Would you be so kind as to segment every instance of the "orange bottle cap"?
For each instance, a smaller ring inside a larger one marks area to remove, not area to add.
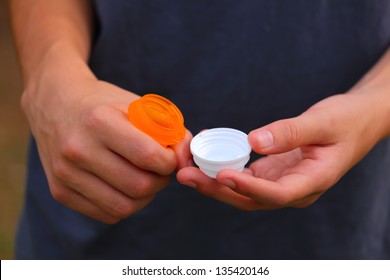
[[[152,94],[146,94],[141,98],[130,103],[128,109],[128,116],[131,123],[140,130],[150,136],[165,147],[178,143],[185,137],[186,131],[184,124],[184,119],[182,114],[175,104],[160,95]]]

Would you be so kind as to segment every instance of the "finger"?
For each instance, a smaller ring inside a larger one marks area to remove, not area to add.
[[[180,170],[177,174],[177,178],[179,182],[183,184],[191,187],[196,189],[200,193],[204,195],[215,199],[219,201],[233,206],[240,209],[245,210],[251,210],[264,209],[261,205],[252,199],[241,195],[233,191],[229,188],[217,182],[216,180],[209,177],[202,172],[196,167],[187,167]]]
[[[117,217],[113,216],[104,211],[99,207],[81,195],[77,192],[69,188],[64,187],[51,187],[50,190],[52,195],[57,201],[66,206],[80,213],[89,217],[100,221],[107,224],[115,224],[121,220]]]
[[[139,168],[155,172],[161,175],[169,175],[174,172],[177,166],[177,162],[176,155],[171,148],[165,148],[149,136],[140,131],[129,123],[123,122],[123,127],[119,129],[118,141],[110,142],[109,147],[120,154],[139,167]]]
[[[239,194],[246,196],[258,202],[271,208],[279,208],[288,206],[295,203],[303,198],[313,194],[315,189],[317,189],[315,181],[311,178],[302,174],[287,174],[279,180],[275,182],[251,176],[250,175],[232,170],[223,170],[218,173],[216,180],[222,184],[230,188]]]
[[[176,144],[173,148],[176,154],[177,158],[177,170],[179,170],[185,167],[193,166],[192,165],[192,155],[190,151],[190,143],[193,137],[191,132],[187,130],[186,136],[185,137],[180,143]]]
[[[326,144],[330,139],[330,134],[326,131],[331,131],[324,128],[325,123],[322,123],[316,118],[306,114],[301,114],[303,115],[294,118],[281,120],[275,122],[258,129],[251,131],[248,136],[248,140],[254,151],[260,154],[275,154],[289,151],[301,146],[315,144]]]
[[[250,169],[255,177],[266,179],[271,181],[275,181],[279,178],[283,176],[285,170],[292,168],[298,164],[303,160],[302,153],[299,148],[288,152],[280,154],[275,155],[271,155],[263,157],[250,164]]]
[[[92,131],[93,129],[106,147],[124,157],[142,169],[152,171],[162,175],[166,175],[171,174],[177,167],[176,156],[173,150],[169,148],[165,148],[153,139],[133,126],[129,121],[125,113],[108,106],[97,106],[86,118],[87,124]]]
[[[121,192],[130,197],[135,199],[139,199],[152,196],[163,189],[170,182],[170,176],[165,176],[159,175],[153,172],[143,170],[133,164],[124,158],[104,148],[91,148],[89,152],[91,154],[86,161],[86,159],[77,161],[78,166],[93,174]],[[99,155],[99,157],[95,157],[92,155]]]
[[[102,210],[112,216],[122,219],[127,217],[135,213],[147,205],[154,196],[141,199],[132,199],[109,185],[105,182],[94,175],[72,166],[66,166],[60,167],[56,166],[55,173],[56,177],[56,181],[65,186],[82,195]]]

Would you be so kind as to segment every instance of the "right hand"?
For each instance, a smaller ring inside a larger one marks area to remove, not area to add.
[[[173,149],[163,147],[148,136],[132,126],[127,117],[127,105],[140,96],[99,80],[94,77],[78,77],[58,82],[49,79],[34,86],[27,87],[22,98],[22,107],[28,118],[32,131],[37,143],[39,153],[48,181],[51,193],[57,201],[79,212],[103,222],[111,224],[129,216],[146,206],[169,182],[171,173],[176,169],[178,160]]]

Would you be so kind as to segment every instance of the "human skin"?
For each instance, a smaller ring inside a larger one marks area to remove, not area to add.
[[[36,140],[40,158],[42,162],[52,196],[61,203],[79,212],[103,222],[112,224],[135,213],[147,205],[169,182],[174,171],[182,166],[180,159],[189,157],[186,147],[192,135],[188,133],[186,139],[175,147],[165,148],[130,124],[127,117],[127,105],[139,96],[96,78],[87,65],[93,28],[91,3],[87,1],[71,0],[10,0],[10,5],[15,41],[19,56],[24,83],[24,90],[21,101],[22,108],[28,119],[32,133]]]
[[[346,94],[338,94],[327,98],[314,105],[305,112],[296,117],[275,122],[251,131],[248,136],[248,140],[254,152],[265,156],[254,162],[242,172],[231,170],[223,170],[218,173],[216,179],[211,179],[194,166],[181,169],[177,175],[178,181],[192,188],[205,195],[243,210],[275,209],[285,207],[306,207],[312,204],[370,151],[377,143],[390,134],[390,50],[388,50],[374,67],[352,88]]]

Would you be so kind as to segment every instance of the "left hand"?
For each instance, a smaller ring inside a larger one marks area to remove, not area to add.
[[[326,191],[336,183],[346,172],[369,152],[372,147],[382,138],[383,116],[376,111],[376,106],[372,103],[375,99],[369,94],[353,93],[331,96],[316,104],[298,117],[277,121],[249,133],[248,140],[254,151],[259,154],[267,155],[254,162],[242,172],[231,170],[223,170],[219,172],[215,180],[207,176],[194,166],[184,167],[177,174],[178,181],[185,185],[195,188],[198,192],[243,210],[249,210],[272,209],[286,207],[307,207],[315,201]]]

